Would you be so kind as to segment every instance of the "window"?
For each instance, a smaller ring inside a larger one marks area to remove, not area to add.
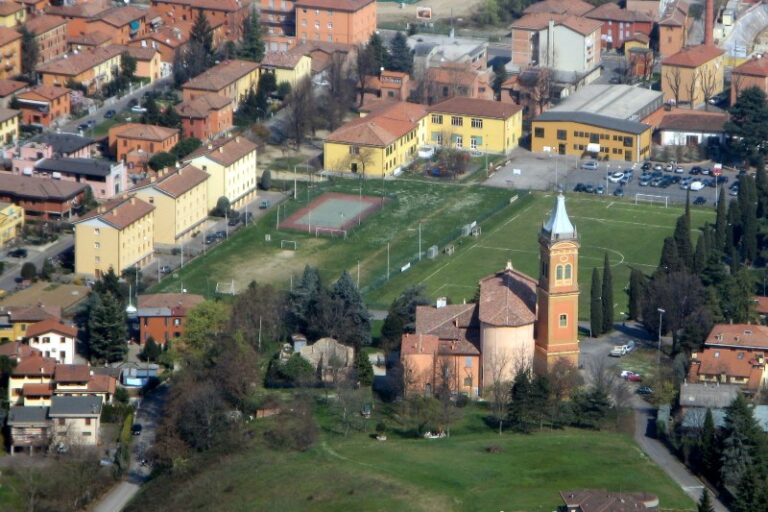
[[[466,358],[465,356],[465,368],[472,368],[473,364],[472,357],[467,356]]]
[[[463,126],[463,118],[459,116],[452,116],[451,118],[451,122],[452,126]]]
[[[534,137],[539,138],[543,138],[545,135],[544,128],[534,128]]]
[[[173,321],[173,325],[176,326],[180,326],[181,324],[181,319],[178,318],[174,318]]]
[[[557,139],[560,140],[567,140],[567,132],[568,131],[559,129],[558,131],[557,129]]]
[[[478,145],[482,144],[482,139],[476,136],[471,136],[470,139],[470,147],[472,150],[476,150],[478,146]]]
[[[465,387],[471,387],[472,385],[472,378],[470,377],[465,377],[463,381],[464,388]]]
[[[556,268],[556,280],[562,280],[563,278],[563,267],[562,265],[558,265]]]
[[[100,264],[100,257],[98,256],[95,257],[95,262],[96,264]]]
[[[359,155],[360,150],[359,146],[350,146],[349,149],[349,153],[353,155]]]
[[[455,138],[455,147],[458,149],[462,149],[463,147],[463,137],[459,135],[456,135]]]
[[[570,264],[566,264],[564,268],[564,279],[569,280],[572,278],[572,265]]]
[[[43,343],[50,343],[50,338],[48,337],[43,337],[42,340]]]
[[[65,419],[63,418],[58,418],[58,425],[60,426],[64,426],[65,424]]]
[[[95,236],[99,236],[100,234],[100,228],[95,228],[94,230],[94,234]]]
[[[314,23],[314,27],[317,31],[318,29],[319,31],[320,25],[319,21],[315,21]]]
[[[301,25],[305,27],[307,26],[307,21],[306,19],[302,19]]]
[[[334,29],[333,28],[333,24],[332,22],[328,22],[327,24],[327,28],[330,30]]]
[[[85,420],[85,424],[86,426],[90,426],[91,424],[91,418],[86,418]]]
[[[483,120],[478,118],[472,118],[471,121],[471,127],[474,128],[483,128]]]
[[[437,124],[442,124],[443,122],[443,116],[438,114],[433,114],[432,117],[432,123]]]
[[[632,147],[633,145],[633,138],[628,136],[629,137],[624,137],[623,142],[624,147]]]
[[[559,317],[559,326],[562,327],[567,327],[567,315],[565,314],[561,314]]]

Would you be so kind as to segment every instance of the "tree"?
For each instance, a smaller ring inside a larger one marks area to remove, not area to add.
[[[501,88],[503,83],[507,80],[508,76],[506,69],[504,64],[497,62],[493,67],[494,78],[493,81],[493,89],[498,98],[501,93]]]
[[[307,265],[304,269],[302,276],[294,286],[288,297],[287,316],[287,322],[291,331],[305,334],[308,332],[309,322],[313,310],[316,306],[324,289],[322,283],[318,269]]]
[[[308,131],[314,124],[314,118],[316,111],[315,98],[312,85],[309,78],[303,78],[296,86],[286,98],[284,110],[286,114],[286,119],[290,136],[294,139],[298,150],[303,142]]]
[[[123,306],[116,296],[110,293],[95,293],[89,313],[88,326],[88,349],[92,361],[112,363],[121,360],[127,350],[126,340],[127,336],[126,318]]]
[[[191,29],[190,28],[189,40],[190,44],[195,44],[202,48],[208,58],[213,58],[214,53],[213,36],[213,30],[203,10],[200,10]]]
[[[743,176],[739,181],[740,186],[737,199],[741,216],[741,244],[740,246],[742,259],[748,262],[753,262],[757,255],[757,193],[754,179],[750,176]]]
[[[673,66],[664,76],[664,80],[666,81],[673,96],[675,106],[678,105],[680,101],[680,95],[683,82],[681,72],[679,66]],[[690,81],[695,82],[695,79]]]
[[[607,251],[604,256],[604,263],[601,300],[602,304],[602,333],[613,331],[614,311],[613,286],[611,268]]]
[[[510,400],[508,408],[508,420],[512,428],[519,432],[526,433],[530,432],[532,428],[534,412],[533,405],[529,399],[532,393],[532,377],[530,369],[526,367],[518,370],[513,381],[510,393]]]
[[[706,412],[705,418],[700,438],[700,464],[702,473],[713,483],[717,483],[719,479],[720,455],[716,428],[711,410],[708,408]]]
[[[599,427],[601,422],[605,417],[610,407],[610,403],[606,391],[597,387],[593,387],[590,391],[577,391],[574,395],[572,400],[574,408],[575,421],[578,426],[595,429]]]
[[[711,66],[707,66],[705,67],[701,67],[697,72],[701,89],[703,95],[705,110],[709,110],[709,102],[719,91],[722,87],[722,79],[718,80],[718,73],[716,68]]]
[[[725,254],[733,259],[732,264],[738,263],[740,261],[736,258],[741,238],[741,228],[742,216],[739,203],[740,202],[731,200],[728,205],[727,222],[725,242]]]
[[[642,303],[646,281],[645,275],[639,270],[633,267],[630,274],[629,289],[628,315],[630,319],[636,320],[640,320],[642,311]]]
[[[756,87],[749,87],[740,92],[735,103],[730,110],[730,121],[725,124],[724,129],[733,142],[736,150],[743,156],[749,156],[759,153],[764,155],[768,152],[768,148],[764,143],[768,138],[768,107],[766,103],[766,92]]]
[[[159,123],[160,118],[161,114],[160,109],[154,96],[148,96],[144,102],[144,108],[147,110],[142,114],[141,121],[144,124],[149,124],[154,125]]]
[[[572,362],[565,358],[558,358],[549,370],[547,374],[548,384],[549,388],[550,420],[553,426],[560,426],[562,423],[561,416],[566,402],[583,383],[583,379],[579,370]]]
[[[678,216],[673,236],[676,247],[680,268],[691,268],[693,264],[693,250],[690,235],[690,217],[688,213]]]
[[[184,332],[180,339],[181,343],[180,349],[190,355],[201,355],[207,352],[218,340],[225,331],[229,320],[230,308],[223,302],[207,300],[196,306],[188,312]]]
[[[735,496],[730,509],[734,512],[751,512],[759,510],[766,510],[768,506],[768,491],[766,491],[767,483],[763,471],[755,464],[751,464],[745,468],[743,476],[736,487]]]
[[[390,56],[384,43],[380,35],[375,31],[371,36],[368,42],[367,49],[371,55],[370,67],[366,71],[367,74],[372,75],[378,74],[381,69],[388,69],[389,65]]]
[[[721,475],[724,483],[730,486],[738,486],[754,461],[754,457],[761,455],[757,449],[761,446],[762,433],[753,415],[751,406],[747,400],[742,394],[738,394],[734,400],[726,409],[725,421],[723,430]]]
[[[140,355],[143,361],[156,362],[160,355],[162,351],[161,347],[158,345],[151,335],[146,341],[143,349]]]
[[[485,381],[484,386],[485,391],[490,391],[490,398],[491,408],[494,418],[498,422],[499,434],[502,434],[503,423],[506,418],[510,401],[510,396],[511,384],[508,380],[509,371],[512,363],[509,351],[494,350],[486,355],[486,360],[483,370],[486,379],[490,378],[490,382]]]
[[[49,258],[45,258],[42,265],[40,276],[43,280],[50,281],[55,273],[55,268],[53,264]]]
[[[262,172],[260,180],[260,188],[263,190],[271,190],[271,172],[268,168]]]
[[[725,252],[727,228],[727,213],[726,208],[727,196],[724,187],[721,187],[719,193],[716,215],[714,239],[714,252],[721,253]]]
[[[707,245],[708,238],[703,232],[697,240],[696,247],[693,257],[693,262],[691,270],[694,274],[699,275],[703,272],[709,260],[709,249]]]
[[[603,309],[601,296],[602,288],[599,270],[594,267],[592,275],[592,279],[590,293],[591,298],[590,303],[590,327],[592,337],[597,337],[602,334],[603,324]]]
[[[211,211],[211,215],[215,217],[225,217],[230,210],[231,212],[231,204],[229,200],[226,196],[222,196],[218,198],[215,208]]]
[[[682,271],[683,265],[680,259],[675,240],[672,236],[665,238],[658,268],[658,272],[667,273]]]
[[[357,84],[360,95],[358,106],[362,106],[364,100],[366,84],[366,77],[370,74],[372,69],[378,74],[378,69],[376,66],[375,58],[369,46],[362,45],[358,45],[355,54],[355,73],[357,80]]]
[[[254,11],[243,20],[243,32],[242,41],[238,53],[240,57],[246,60],[250,60],[255,62],[259,62],[264,58],[265,46],[262,37],[260,18],[259,14]]]
[[[349,329],[339,340],[343,343],[355,346],[359,352],[361,345],[369,345],[371,340],[370,333],[370,316],[360,293],[357,287],[348,272],[344,271],[334,285],[331,291],[331,297],[340,300],[343,306]]]
[[[500,19],[499,13],[500,9],[497,0],[484,0],[483,4],[479,8],[472,16],[473,20],[480,25],[495,25],[499,23]]]
[[[684,324],[686,319],[704,305],[707,295],[699,278],[686,272],[657,272],[647,284],[643,304],[643,324],[649,332],[658,332],[659,326],[659,308],[665,309],[662,332],[671,332],[677,341],[678,332]]]
[[[276,78],[274,73],[262,73],[259,78],[258,87],[258,91],[264,90],[267,95],[274,94],[277,90],[277,85]]]
[[[275,94],[279,99],[284,99],[289,96],[293,88],[290,82],[284,81],[277,84],[277,88]]]
[[[287,306],[287,294],[268,284],[262,285],[252,281],[244,291],[239,294],[233,303],[227,331],[235,337],[239,337],[261,352],[262,342],[271,342],[283,339],[288,332],[285,325]]]
[[[174,166],[177,160],[175,156],[170,153],[166,152],[157,152],[149,159],[148,164],[151,169],[155,171],[158,171],[165,168]]]
[[[185,137],[178,142],[171,150],[170,153],[178,159],[182,159],[196,150],[202,145],[202,141],[200,139],[193,137]]]
[[[411,74],[413,67],[413,55],[407,43],[407,38],[402,32],[398,31],[390,43],[390,53],[388,69],[407,73]]]
[[[708,489],[704,488],[700,499],[697,505],[697,512],[715,512],[714,507],[711,501],[710,496]]]
[[[137,67],[137,59],[131,55],[127,52],[123,52],[121,56],[120,74],[121,78],[125,80],[127,84],[134,79]]]
[[[373,384],[374,376],[373,368],[367,355],[361,350],[357,350],[355,362],[355,370],[359,384],[364,387],[369,387]]]
[[[35,68],[39,59],[39,47],[35,35],[29,31],[27,27],[22,25],[18,30],[22,37],[21,40],[21,73],[30,80],[35,78]]]
[[[37,279],[37,269],[34,263],[30,262],[25,262],[22,266],[20,273],[20,275],[23,280],[27,280],[31,281]]]
[[[158,120],[158,124],[165,127],[172,128],[181,128],[181,118],[174,108],[168,105],[161,114]],[[193,139],[193,137],[189,137]]]

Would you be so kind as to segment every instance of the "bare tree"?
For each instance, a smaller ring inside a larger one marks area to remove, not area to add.
[[[731,84],[733,103],[738,99],[738,97],[742,90],[744,85],[744,79],[743,75],[739,74],[732,74],[731,79]]]
[[[349,78],[347,66],[345,66],[345,60],[343,55],[335,51],[331,57],[331,61],[327,73],[329,85],[325,99],[326,106],[325,111],[328,124],[330,130],[334,130],[340,126],[343,122],[344,117],[354,102],[354,91]]]
[[[436,366],[437,396],[440,403],[440,411],[439,416],[440,426],[449,438],[451,425],[457,421],[461,416],[461,412],[456,405],[458,398],[458,376],[455,371],[453,358],[449,357],[439,357]]]
[[[496,350],[491,352],[485,360],[484,365],[486,382],[484,383],[490,397],[491,407],[495,418],[498,422],[499,430],[499,434],[502,435],[503,422],[507,414],[507,408],[510,398],[509,393],[511,385],[510,381],[507,376],[508,369],[511,365],[511,359],[509,355],[506,351],[500,351]]]
[[[614,369],[608,365],[605,357],[592,357],[587,364],[587,375],[588,383],[594,388],[608,394],[612,388],[616,378]]]
[[[549,370],[547,377],[548,377],[550,393],[550,405],[552,409],[550,416],[552,423],[557,425],[562,404],[583,384],[583,379],[577,367],[566,358],[558,358]]]
[[[623,411],[630,405],[633,394],[626,381],[622,379],[619,379],[614,377],[610,391],[611,391],[610,395],[616,410],[616,424],[618,425]]]
[[[296,144],[297,151],[305,139],[307,132],[315,126],[316,109],[315,98],[311,81],[309,78],[305,78],[296,85],[286,99],[285,106],[286,118],[290,135],[294,140]]]
[[[363,175],[366,175],[366,170],[377,163],[377,153],[373,148],[354,145],[349,147],[349,152],[343,157],[336,162],[329,162],[329,167],[335,170],[342,172],[350,171],[359,172]],[[382,168],[382,173],[384,172]]]
[[[689,98],[689,107],[692,111],[695,106],[695,102],[697,94],[699,90],[700,82],[700,77],[699,73],[693,73],[690,78],[690,80],[687,84],[687,91]]]
[[[537,74],[535,81],[528,87],[528,94],[533,105],[535,107],[532,115],[537,115],[545,111],[550,104],[552,91],[553,80],[552,71],[548,68],[536,68]]]
[[[716,68],[709,66],[704,69],[700,69],[696,72],[698,73],[702,92],[704,97],[705,106],[705,110],[709,110],[709,101],[718,93],[720,88],[718,82],[718,74]]]
[[[653,51],[648,51],[643,53],[641,67],[642,65],[642,76],[645,81],[651,80],[656,61],[655,55]]]
[[[375,64],[374,56],[368,49],[366,45],[360,44],[357,48],[355,55],[355,75],[360,94],[358,106],[362,106],[364,99],[367,82],[366,78],[368,75],[371,69]]]
[[[682,84],[682,76],[679,67],[675,66],[670,69],[665,73],[664,78],[666,81],[669,88],[672,93],[675,105],[679,104],[681,90]]]

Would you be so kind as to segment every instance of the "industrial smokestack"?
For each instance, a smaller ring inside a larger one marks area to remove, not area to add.
[[[714,19],[713,6],[714,0],[706,0],[705,14],[704,37],[704,44],[710,46],[714,45],[713,32],[714,23]]]

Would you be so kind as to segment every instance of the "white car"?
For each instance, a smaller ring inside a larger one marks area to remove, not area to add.
[[[598,165],[597,161],[591,160],[587,161],[586,161],[581,164],[581,169],[590,170],[596,170],[598,169]]]
[[[698,181],[692,181],[689,186],[689,190],[694,191],[698,191],[702,190],[705,186],[706,185],[702,182],[697,180]]]
[[[676,167],[675,171],[674,172],[678,174],[683,174],[685,171],[685,169],[681,167]]]
[[[617,183],[623,179],[626,173],[618,171],[613,173],[608,176],[608,180],[613,183]]]
[[[143,113],[147,112],[147,109],[138,105],[136,105],[131,108],[131,110],[132,112],[137,113]]]

